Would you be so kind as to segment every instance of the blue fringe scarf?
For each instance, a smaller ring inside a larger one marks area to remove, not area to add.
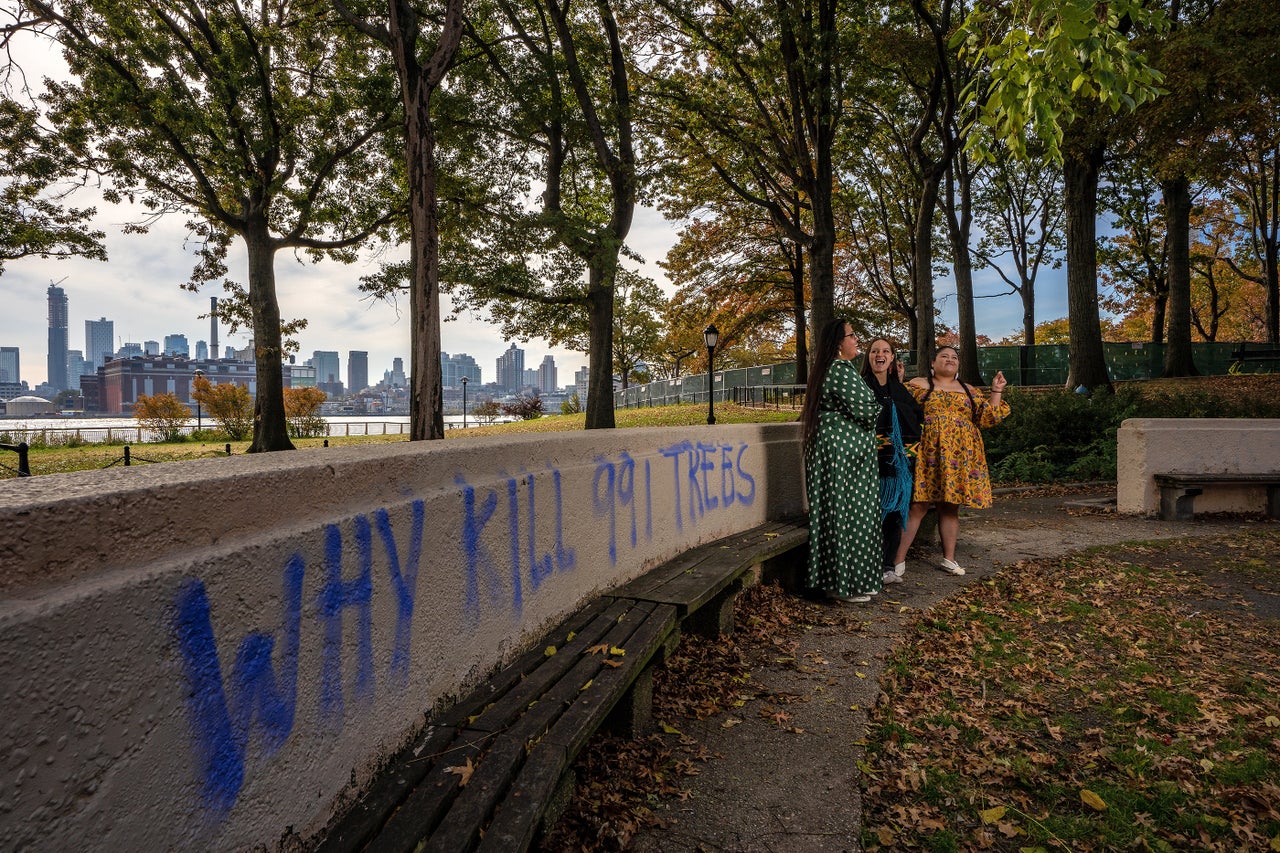
[[[896,511],[900,513],[900,523],[905,531],[913,484],[911,471],[896,412],[896,406],[891,398],[888,403],[890,409],[892,426],[890,440],[893,451],[894,476],[880,479],[880,501],[882,512],[882,522],[890,514]]]

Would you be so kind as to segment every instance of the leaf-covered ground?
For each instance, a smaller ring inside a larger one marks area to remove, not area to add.
[[[1260,524],[1232,536],[1113,548],[1052,562],[1019,564],[939,605],[924,616],[886,666],[881,699],[868,725],[863,837],[865,849],[992,850],[1280,850],[1280,529]]]
[[[862,773],[863,847],[868,850],[1280,850],[1280,527],[1249,522],[1231,536],[1122,545],[1058,560],[1017,564],[933,607],[908,629],[885,665],[880,701],[869,716]],[[687,636],[655,680],[655,718],[666,732],[636,741],[600,736],[578,757],[578,788],[568,812],[542,844],[543,851],[626,850],[637,831],[662,825],[662,804],[686,798],[688,778],[718,756],[681,732],[682,720],[716,718],[728,729],[750,714],[787,727],[790,696],[768,694],[753,674],[774,666],[801,669],[811,663],[797,653],[799,636],[819,624],[863,631],[859,610],[818,605],[769,586],[750,589],[740,597],[736,635],[713,642]]]

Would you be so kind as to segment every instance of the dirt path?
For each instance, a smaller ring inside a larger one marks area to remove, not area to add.
[[[1220,534],[1240,527],[1241,521],[1224,519],[1179,523],[1129,517],[1069,505],[1114,497],[1113,487],[998,494],[994,508],[963,515],[957,559],[969,572],[961,579],[942,574],[922,559],[909,559],[906,583],[889,587],[873,605],[861,605],[844,624],[818,625],[803,634],[794,659],[753,670],[755,688],[768,698],[749,701],[728,726],[724,715],[679,722],[682,730],[722,757],[706,763],[689,782],[690,797],[657,807],[668,828],[641,832],[630,849],[652,853],[682,851],[742,853],[857,850],[861,811],[858,779],[867,710],[875,703],[885,654],[894,647],[903,626],[947,596],[1020,560],[1054,558],[1082,549],[1125,542]]]

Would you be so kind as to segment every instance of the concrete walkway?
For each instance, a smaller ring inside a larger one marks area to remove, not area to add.
[[[651,852],[692,851],[699,853],[795,853],[859,850],[860,805],[857,762],[862,760],[867,710],[875,704],[884,658],[897,645],[903,628],[942,599],[1020,560],[1054,558],[1089,547],[1143,540],[1217,534],[1238,528],[1238,522],[1215,520],[1179,524],[1072,508],[1071,503],[1114,497],[1114,487],[1091,487],[1065,495],[1031,491],[997,494],[993,509],[964,511],[956,560],[968,570],[964,577],[950,577],[920,559],[909,559],[905,583],[889,587],[872,605],[863,605],[867,630],[851,632],[820,625],[802,635],[796,658],[813,664],[805,674],[789,666],[754,670],[757,687],[811,698],[785,706],[792,718],[787,725],[804,730],[798,735],[762,719],[755,709],[741,715],[743,722],[726,730],[723,714],[704,721],[681,720],[680,729],[723,757],[701,766],[700,774],[687,780],[692,795],[686,800],[665,805],[659,813],[671,822],[666,830],[647,830],[635,839],[632,850]]]

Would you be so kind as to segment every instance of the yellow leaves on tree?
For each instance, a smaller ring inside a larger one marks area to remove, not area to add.
[[[158,435],[165,441],[175,441],[181,439],[182,429],[191,416],[191,410],[174,395],[169,392],[150,396],[140,394],[134,406],[134,416],[142,428]]]
[[[193,382],[192,398],[202,406],[204,415],[215,421],[227,438],[233,441],[243,440],[251,434],[253,425],[253,400],[246,385],[229,382],[214,384],[205,376],[197,376]]]

